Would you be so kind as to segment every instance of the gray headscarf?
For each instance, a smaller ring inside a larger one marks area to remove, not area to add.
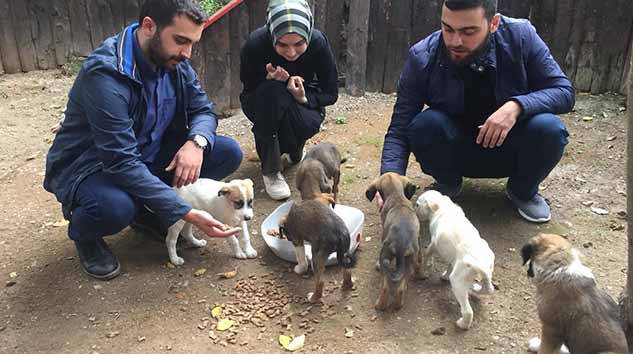
[[[270,0],[267,12],[267,26],[273,38],[273,46],[283,36],[289,33],[296,33],[305,39],[308,44],[310,42],[313,25],[313,17],[310,6],[306,0]]]

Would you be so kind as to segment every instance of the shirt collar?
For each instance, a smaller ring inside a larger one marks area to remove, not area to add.
[[[161,69],[152,64],[145,56],[145,54],[137,41],[136,32],[133,32],[133,49],[134,57],[139,69],[142,78],[151,79],[157,78],[161,71]]]

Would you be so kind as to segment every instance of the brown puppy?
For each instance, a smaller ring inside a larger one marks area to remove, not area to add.
[[[541,343],[536,337],[530,341],[530,350],[536,351],[540,354],[550,354],[564,352],[566,345],[572,354],[621,353],[629,353],[624,333],[620,324],[618,306],[608,294],[597,287],[595,279],[590,269],[581,263],[579,252],[563,237],[550,234],[539,234],[531,239],[522,249],[523,262],[529,264],[527,273],[537,288],[536,300],[538,312],[542,325]]]
[[[381,293],[374,307],[378,310],[384,310],[387,306],[391,294],[393,298],[393,306],[396,310],[402,307],[403,301],[403,293],[406,289],[408,277],[415,273],[420,273],[421,258],[419,234],[419,222],[412,204],[409,200],[414,194],[417,187],[411,183],[407,177],[394,173],[385,173],[371,184],[366,193],[367,198],[372,201],[378,191],[384,200],[381,216],[383,231],[381,236],[382,246],[377,267],[383,272],[383,284]]]
[[[315,303],[320,301],[323,293],[324,282],[322,278],[325,268],[326,261],[331,253],[336,252],[338,264],[344,267],[343,290],[352,289],[351,268],[355,262],[352,256],[348,254],[350,243],[350,234],[344,222],[329,206],[335,202],[329,194],[320,194],[317,198],[294,203],[286,217],[280,223],[280,233],[285,235],[294,245],[298,263],[294,270],[299,274],[304,274],[308,267],[304,247],[304,242],[310,243],[313,263],[313,270],[315,274],[315,292],[308,295],[309,301]]]
[[[342,163],[346,162],[346,159],[342,159],[338,150],[333,143],[322,142],[312,147],[306,154],[297,171],[295,179],[297,188],[300,192],[302,200],[312,199],[321,193],[333,193],[335,201],[338,197],[338,186],[340,178],[340,167]]]

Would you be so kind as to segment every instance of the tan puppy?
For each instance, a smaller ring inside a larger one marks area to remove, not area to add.
[[[388,306],[390,295],[393,299],[392,305],[396,310],[402,307],[403,301],[403,294],[407,286],[408,277],[415,273],[419,273],[421,262],[419,242],[419,222],[412,205],[409,199],[415,194],[416,186],[410,182],[408,178],[395,173],[385,173],[371,184],[366,193],[366,197],[372,202],[377,192],[379,192],[384,201],[381,213],[381,220],[383,229],[381,237],[382,247],[377,265],[383,274],[383,283],[381,293],[375,305],[376,310],[383,310]]]
[[[326,261],[331,253],[336,252],[338,264],[344,268],[342,290],[348,290],[353,287],[350,268],[356,263],[354,257],[348,253],[350,245],[350,234],[343,220],[330,208],[330,204],[335,205],[332,197],[328,194],[322,194],[314,199],[300,201],[293,204],[287,216],[280,221],[280,233],[286,236],[294,245],[298,264],[294,269],[297,274],[304,274],[308,267],[304,246],[305,242],[310,242],[315,276],[315,291],[308,295],[308,300],[314,303],[321,301],[324,285],[323,276]]]
[[[338,187],[340,179],[340,167],[342,163],[346,162],[346,159],[342,159],[338,150],[334,144],[323,142],[312,147],[306,154],[297,171],[295,179],[296,185],[301,195],[302,200],[312,199],[323,193],[332,193],[336,201],[338,197]]]
[[[416,212],[421,221],[429,222],[431,241],[426,249],[422,272],[426,270],[429,259],[435,254],[439,254],[449,265],[443,277],[450,280],[451,286],[454,294],[461,307],[461,318],[456,322],[457,326],[463,329],[469,329],[472,323],[473,311],[469,302],[469,293],[471,289],[479,290],[483,293],[490,294],[494,292],[492,277],[495,255],[489,247],[487,242],[481,238],[478,231],[466,217],[462,209],[449,198],[434,190],[429,190],[421,195],[416,202]],[[478,279],[482,285],[477,284]]]
[[[580,254],[567,240],[560,236],[549,234],[539,234],[531,239],[522,249],[523,262],[529,265],[527,273],[537,288],[536,298],[537,308],[542,327],[540,347],[537,338],[530,341],[530,350],[536,351],[540,354],[556,354],[564,344],[572,354],[628,353],[625,335],[619,322],[619,310],[617,305],[607,293],[598,288],[591,270],[581,263]]]

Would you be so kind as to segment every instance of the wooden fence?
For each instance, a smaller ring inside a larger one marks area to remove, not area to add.
[[[325,32],[331,43],[342,76],[349,92],[358,95],[366,91],[394,92],[409,46],[439,28],[439,18],[443,0],[312,0],[316,27]],[[602,92],[607,91],[624,92],[631,43],[633,39],[633,0],[499,0],[499,11],[508,16],[530,18],[558,61],[580,91]],[[12,73],[33,70],[54,68],[64,64],[72,57],[88,55],[102,40],[122,29],[126,24],[136,21],[141,0],[0,0],[0,72]],[[246,0],[205,30],[201,43],[194,47],[192,61],[203,85],[220,110],[239,107],[239,93],[241,89],[239,78],[239,50],[250,32],[264,24],[268,0]]]

